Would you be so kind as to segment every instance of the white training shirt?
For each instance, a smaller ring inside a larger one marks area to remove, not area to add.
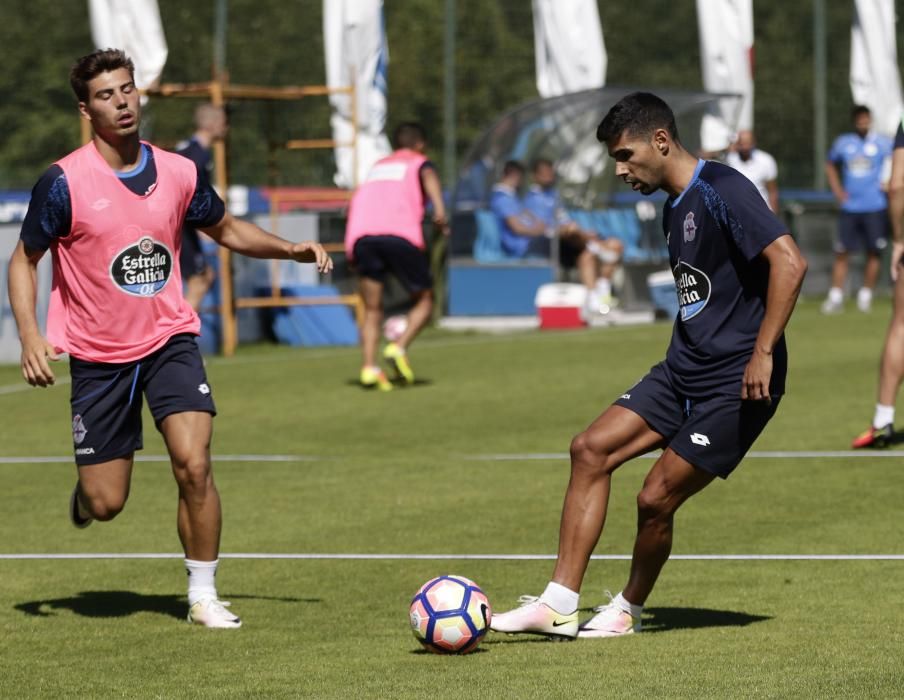
[[[753,149],[750,158],[746,161],[742,160],[736,152],[729,152],[726,157],[726,164],[739,171],[755,184],[759,192],[765,201],[769,204],[769,196],[766,183],[777,179],[777,167],[775,159],[767,153],[758,149]]]

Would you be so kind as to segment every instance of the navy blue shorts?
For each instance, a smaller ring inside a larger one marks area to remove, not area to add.
[[[193,276],[205,275],[208,267],[198,234],[196,230],[188,228],[184,228],[182,232],[182,236],[180,256],[180,266],[183,280]]]
[[[740,462],[777,410],[781,397],[773,395],[771,404],[758,401],[743,401],[738,394],[721,394],[692,399],[681,395],[674,387],[669,370],[664,362],[653,367],[647,375],[618,399],[614,404],[628,409],[641,416],[653,430],[663,436],[668,447],[694,466],[725,479]]]
[[[877,254],[886,248],[889,228],[889,222],[887,210],[859,213],[841,212],[839,223],[839,236],[834,249],[836,253],[866,251],[870,253]]]
[[[96,464],[131,455],[134,451],[142,449],[142,395],[146,397],[152,415],[157,426],[168,415],[179,412],[200,411],[215,415],[216,411],[200,353],[194,335],[180,334],[173,337],[160,349],[139,361],[120,364],[94,363],[70,357],[72,430],[76,464],[81,465]]]
[[[383,282],[387,273],[392,273],[411,294],[433,288],[433,281],[426,253],[405,239],[392,235],[364,236],[354,244],[354,258],[359,273],[364,277]]]

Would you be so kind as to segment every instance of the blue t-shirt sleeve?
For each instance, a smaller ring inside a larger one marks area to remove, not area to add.
[[[757,189],[746,177],[740,175],[727,182],[721,189],[721,195],[726,204],[724,221],[736,246],[747,260],[753,260],[769,245],[778,238],[788,233],[788,228],[768,207]]]
[[[206,177],[202,176],[199,172],[194,193],[186,213],[185,224],[193,228],[201,229],[219,224],[225,215],[225,204],[210,184]]]
[[[904,148],[904,118],[898,126],[894,140],[893,148],[895,149]]]
[[[52,165],[41,177],[33,188],[29,205],[20,233],[20,238],[28,251],[46,251],[55,238],[63,237],[69,234],[71,227],[71,200],[65,175],[59,165]]]
[[[491,207],[495,214],[501,218],[504,219],[521,214],[523,208],[517,197],[504,193],[496,192],[491,199]]]

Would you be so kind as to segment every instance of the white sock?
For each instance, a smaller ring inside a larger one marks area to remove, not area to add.
[[[605,278],[601,278],[596,282],[596,286],[595,288],[597,293],[602,296],[606,296],[611,294],[611,281]]]
[[[643,607],[642,605],[635,605],[626,600],[620,591],[611,602],[625,612],[629,613],[633,618],[640,618],[642,613]]]
[[[881,428],[887,425],[894,423],[895,411],[895,406],[877,404],[876,406],[872,425],[875,428]]]
[[[872,297],[872,289],[864,287],[861,287],[858,292],[858,301],[863,301],[867,302],[871,301]]]
[[[190,606],[204,598],[217,598],[215,579],[218,561],[196,561],[185,558],[185,563],[188,579],[188,601]]]
[[[828,293],[828,300],[833,303],[841,303],[843,300],[843,292],[841,288],[835,287],[831,287]]]
[[[554,582],[549,582],[540,599],[544,603],[554,610],[561,614],[570,614],[578,609],[579,602],[579,593],[571,590],[561,585]]]

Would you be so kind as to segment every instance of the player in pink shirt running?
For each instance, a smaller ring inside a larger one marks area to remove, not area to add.
[[[383,357],[406,383],[414,383],[414,374],[407,358],[407,348],[430,319],[433,307],[433,282],[422,228],[426,199],[433,204],[433,221],[447,236],[449,232],[439,178],[433,165],[426,157],[426,133],[420,124],[409,122],[398,125],[393,136],[394,152],[376,163],[356,191],[350,203],[345,239],[345,248],[348,259],[354,262],[360,279],[359,286],[365,309],[361,333],[363,361],[359,380],[363,386],[388,391],[392,387],[376,360],[383,314],[383,293],[386,274],[392,273],[409,292],[414,303],[408,313],[406,326],[400,337],[384,347]]]
[[[220,498],[213,480],[209,451],[215,407],[195,337],[200,330],[197,316],[182,296],[179,260],[182,223],[196,227],[227,248],[248,256],[314,263],[323,274],[332,270],[332,261],[317,242],[290,243],[232,215],[189,159],[157,149],[139,139],[140,105],[132,61],[120,50],[107,49],[79,58],[69,74],[81,117],[92,124],[94,139],[50,167],[35,186],[18,244],[9,265],[9,295],[21,338],[23,376],[30,385],[44,387],[55,383],[50,363],[66,352],[70,355],[72,431],[78,479],[70,501],[70,518],[78,528],[117,517],[128,497],[135,450],[142,449],[141,400],[145,396],[157,427],[164,437],[179,491],[178,528],[188,574],[188,621],[213,628],[239,628],[242,621],[218,598],[215,582],[221,524]],[[54,275],[46,339],[39,330],[35,311],[37,263],[49,248]]]

